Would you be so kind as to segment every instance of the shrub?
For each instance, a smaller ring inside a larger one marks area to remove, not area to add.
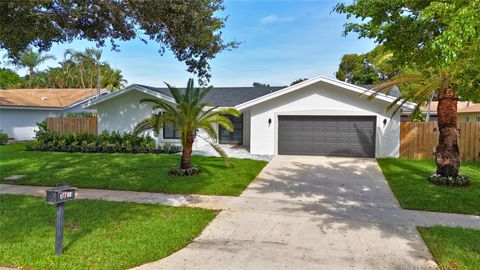
[[[51,151],[78,152],[104,152],[111,153],[116,152],[139,153],[169,153],[172,151],[163,151],[157,148],[155,139],[150,136],[139,136],[126,132],[122,133],[116,132],[109,133],[105,131],[98,135],[87,133],[81,133],[75,134],[67,133],[63,134],[53,133],[46,130],[46,121],[38,123],[38,129],[36,132],[36,141],[28,146],[26,150]],[[173,150],[178,151],[174,146]]]
[[[470,182],[467,176],[463,175],[459,175],[456,177],[445,177],[435,173],[434,173],[428,178],[430,182],[436,185],[441,185],[453,187],[460,187],[467,186],[471,183]]]
[[[173,168],[169,171],[169,175],[176,176],[191,176],[196,175],[200,173],[200,169],[198,167],[194,166],[190,167],[192,168],[185,169],[179,168],[177,167]]]
[[[2,133],[0,133],[0,145],[4,145],[8,143],[8,134]]]
[[[92,112],[68,112],[66,116],[67,117],[94,117],[96,114]]]

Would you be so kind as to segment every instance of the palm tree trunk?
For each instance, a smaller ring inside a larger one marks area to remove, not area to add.
[[[460,155],[457,140],[457,98],[451,88],[447,85],[443,87],[440,93],[439,101],[437,110],[439,134],[439,141],[435,152],[435,156],[437,167],[437,174],[446,177],[457,177],[460,166]]]
[[[186,135],[185,144],[182,151],[181,162],[180,166],[182,170],[183,169],[187,169],[192,168],[191,160],[193,143],[194,141],[194,136],[191,134]]]

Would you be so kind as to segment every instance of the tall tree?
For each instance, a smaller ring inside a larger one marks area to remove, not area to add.
[[[439,129],[439,141],[435,153],[438,175],[449,177],[456,177],[459,171],[460,163],[460,156],[457,141],[457,101],[459,97],[467,100],[476,101],[480,100],[480,77],[478,72],[480,65],[480,0],[438,1],[431,0],[417,1],[402,0],[392,1],[358,0],[350,4],[339,4],[334,8],[337,12],[347,14],[347,18],[354,17],[358,20],[346,24],[345,33],[353,32],[358,33],[361,38],[371,38],[384,46],[386,50],[393,52],[393,58],[396,64],[415,70],[411,72],[407,70],[383,85],[377,89],[386,89],[390,83],[407,83],[416,85],[408,95],[399,98],[406,98],[417,102],[425,101],[434,94],[438,97],[439,101],[437,112]]]
[[[0,68],[0,89],[15,88],[19,86],[23,81],[23,79],[16,73],[12,70],[4,68]]]
[[[252,85],[254,87],[270,87],[270,85],[268,84],[266,84],[258,82],[253,82]]]
[[[343,55],[337,71],[335,74],[336,78],[340,80],[359,85],[366,85],[378,83],[393,77],[400,72],[392,64],[391,59],[393,55],[387,51],[381,45],[376,47],[372,51],[362,54],[347,54]]]
[[[223,0],[160,1],[156,0],[135,0],[129,1],[107,0],[95,0],[85,1],[77,0],[51,1],[41,0],[12,0],[8,1],[0,1],[0,48],[7,50],[12,59],[17,59],[21,52],[31,46],[36,47],[43,51],[49,50],[53,43],[63,43],[70,42],[75,39],[84,39],[96,42],[97,46],[103,47],[108,40],[111,44],[113,49],[118,51],[118,41],[125,41],[139,38],[146,43],[148,39],[158,42],[161,54],[167,49],[171,50],[179,61],[185,62],[188,71],[208,80],[210,67],[208,61],[214,58],[219,52],[236,47],[238,42],[225,42],[222,38],[222,31],[226,18],[217,16],[218,12],[224,9]]]
[[[290,86],[300,83],[309,79],[306,78],[300,78],[296,80],[291,83]]]
[[[10,62],[20,68],[26,68],[28,69],[29,77],[33,76],[36,68],[41,64],[51,59],[55,59],[56,58],[52,55],[44,54],[35,51],[31,48],[27,48],[26,50],[19,53],[18,58],[13,60]]]
[[[193,143],[197,135],[197,130],[202,129],[208,134],[211,140],[206,140],[228,161],[225,154],[215,143],[218,136],[216,129],[213,127],[213,123],[217,123],[232,133],[234,128],[232,122],[225,115],[229,115],[238,117],[241,114],[234,108],[224,108],[212,107],[203,101],[204,97],[210,92],[211,87],[202,89],[194,87],[193,78],[188,81],[187,87],[183,93],[178,89],[167,84],[168,87],[176,103],[174,106],[164,100],[158,99],[144,99],[140,101],[153,104],[152,109],[157,112],[138,124],[135,128],[135,133],[140,133],[147,130],[153,130],[157,135],[160,131],[160,128],[170,125],[174,127],[178,128],[183,149],[180,164],[180,169],[191,169],[192,165],[191,160]]]

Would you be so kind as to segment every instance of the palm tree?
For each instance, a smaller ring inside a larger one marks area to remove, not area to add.
[[[128,81],[124,79],[122,75],[120,70],[114,69],[109,68],[111,67],[106,66],[102,66],[101,70],[102,76],[102,80],[101,82],[103,86],[104,87],[108,90],[112,92],[118,89],[123,88],[125,83]]]
[[[388,91],[392,86],[404,84],[405,88],[402,93],[387,109],[395,108],[395,112],[400,109],[398,103],[404,104],[407,100],[417,103],[417,111],[421,105],[431,101],[433,97],[437,97],[439,101],[437,109],[439,136],[439,140],[435,150],[435,159],[437,167],[436,173],[445,177],[457,177],[459,172],[460,164],[460,156],[457,138],[457,96],[449,84],[452,75],[442,70],[436,70],[432,69],[425,72],[407,70],[387,81],[376,86],[373,90],[380,91]]]
[[[35,68],[39,66],[41,64],[50,59],[54,60],[56,58],[52,55],[48,55],[48,54],[43,55],[39,52],[35,52],[33,49],[29,48],[28,49],[21,53],[17,59],[13,62],[12,63],[21,68],[27,68],[29,73],[29,76],[31,79],[35,71]]]
[[[232,122],[224,115],[229,115],[238,117],[240,114],[235,108],[224,108],[212,107],[203,100],[212,87],[204,88],[195,88],[193,79],[189,79],[187,87],[183,93],[178,89],[167,84],[176,104],[172,106],[169,102],[159,99],[144,99],[139,102],[143,103],[147,102],[153,104],[152,109],[159,112],[154,113],[148,118],[139,123],[135,128],[134,133],[137,134],[147,130],[153,130],[156,136],[159,134],[161,128],[167,125],[174,125],[180,131],[180,138],[183,149],[180,164],[180,169],[188,169],[192,168],[191,158],[192,152],[192,147],[197,134],[197,130],[202,129],[208,134],[210,140],[206,139],[220,154],[223,157],[228,161],[225,154],[216,143],[217,133],[212,123],[217,123],[229,131],[233,131],[234,128]]]
[[[72,49],[67,49],[64,54],[65,60],[65,62],[71,62],[75,64],[78,69],[80,80],[80,81],[82,88],[86,88],[84,77],[85,66],[84,61],[85,63],[85,57],[83,53]]]

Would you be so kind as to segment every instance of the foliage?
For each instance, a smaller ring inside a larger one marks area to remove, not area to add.
[[[419,94],[425,102],[430,96],[428,91],[432,92],[439,91],[439,88],[430,88],[440,81],[447,82],[462,99],[480,102],[480,76],[477,71],[480,67],[480,27],[478,23],[480,14],[480,0],[462,1],[437,1],[433,0],[419,1],[388,1],[362,0],[355,1],[351,4],[339,4],[334,8],[337,12],[347,14],[347,18],[355,17],[359,20],[345,24],[345,34],[352,32],[358,33],[361,38],[370,38],[375,39],[377,43],[382,44],[385,50],[392,52],[392,64],[395,66],[408,68],[407,77],[414,69],[420,76],[416,76],[424,87]],[[416,81],[408,81],[409,84]]]
[[[456,227],[433,226],[428,228],[424,227],[419,227],[418,229],[422,237],[439,266],[439,269],[446,270],[472,270],[477,269],[480,265],[480,230]]]
[[[163,258],[183,248],[199,235],[202,231],[216,215],[215,211],[197,208],[177,207],[121,202],[112,202],[96,200],[76,200],[65,205],[64,253],[60,256],[54,256],[55,216],[55,208],[44,203],[44,198],[36,198],[28,196],[10,195],[0,195],[0,225],[1,229],[0,234],[0,266],[10,266],[20,269],[56,269],[60,270],[87,269],[97,269],[114,270],[127,269]]]
[[[93,88],[97,87],[111,91],[122,88],[127,81],[123,77],[120,70],[112,69],[108,63],[101,60],[101,51],[93,48],[88,48],[83,51],[77,51],[70,49],[65,51],[65,59],[59,63],[59,67],[50,68],[44,71],[38,72],[31,76],[23,83],[22,87],[27,88]]]
[[[4,133],[0,133],[0,145],[6,145],[8,142],[8,134]]]
[[[258,82],[253,82],[252,85],[254,87],[270,87],[270,85],[268,84],[266,84]]]
[[[54,60],[55,58],[53,55],[43,54],[41,52],[37,52],[35,51],[31,48],[27,48],[27,49],[23,51],[18,54],[17,58],[9,62],[20,68],[27,68],[29,73],[29,77],[31,78],[34,74],[38,66],[43,63],[50,59]]]
[[[369,85],[378,83],[389,79],[399,72],[393,65],[391,58],[392,54],[385,50],[383,46],[379,45],[371,51],[364,54],[347,54],[343,55],[338,70],[335,74],[336,78],[340,80],[359,85]]]
[[[155,140],[149,136],[137,136],[126,132],[122,133],[116,132],[109,133],[105,131],[98,135],[86,133],[69,134],[71,133],[60,134],[47,131],[44,128],[43,123],[40,123],[35,137],[36,143],[28,146],[26,150],[39,151],[50,151],[73,152],[103,152],[112,153],[116,152],[137,153],[175,153],[181,150],[179,147],[169,146],[167,151],[157,148]]]
[[[480,215],[480,204],[478,204],[478,198],[480,195],[480,162],[462,162],[461,174],[468,176],[471,183],[470,186],[463,188],[451,188],[447,186],[438,186],[433,184],[427,180],[429,176],[435,169],[435,163],[432,159],[420,160],[416,160],[392,158],[377,159],[377,160],[389,185],[399,202],[402,208],[428,211],[445,212],[476,215]]]
[[[297,84],[304,81],[308,80],[308,78],[300,78],[296,80],[291,83],[290,86]]]
[[[445,177],[436,173],[435,173],[431,175],[428,179],[430,182],[436,185],[441,185],[453,187],[461,187],[468,186],[470,183],[468,177],[464,175],[460,175],[460,174],[456,177]]]
[[[23,83],[24,79],[19,76],[18,74],[13,71],[9,69],[4,68],[0,68],[0,89],[15,88],[19,88],[19,86]]]
[[[7,183],[3,179],[9,176],[21,174],[26,176],[18,181],[18,184],[29,185],[54,186],[60,182],[66,182],[75,187],[123,190],[170,193],[220,195],[238,196],[255,178],[268,162],[256,160],[231,158],[236,167],[226,170],[223,159],[218,157],[192,156],[192,163],[202,170],[201,174],[189,177],[177,177],[168,175],[168,171],[174,167],[178,167],[178,155],[157,154],[101,153],[77,153],[55,152],[25,151],[26,143],[14,143],[0,147],[0,182]]]
[[[172,168],[169,172],[169,175],[174,176],[193,176],[200,173],[200,169],[198,167],[194,166],[193,166],[190,168],[184,169],[177,167]]]
[[[92,117],[96,116],[96,113],[92,112],[67,112],[66,118],[67,117]]]
[[[165,100],[159,99],[143,99],[140,103],[151,103],[154,113],[148,118],[140,122],[135,128],[134,133],[138,134],[147,130],[153,130],[155,134],[158,134],[163,126],[174,124],[179,129],[181,142],[183,150],[180,164],[180,168],[185,169],[192,167],[191,162],[192,147],[194,142],[197,131],[201,129],[205,131],[208,137],[216,143],[217,133],[216,129],[212,126],[214,122],[229,131],[233,131],[233,123],[224,115],[240,116],[240,113],[234,108],[224,108],[212,107],[207,103],[203,102],[204,97],[209,93],[212,87],[204,88],[195,88],[193,79],[189,79],[187,87],[183,93],[178,89],[167,84],[168,87],[175,101],[175,107]],[[227,166],[230,164],[226,158],[225,160]]]
[[[167,49],[171,50],[178,60],[186,63],[188,71],[208,80],[210,67],[208,61],[214,58],[219,52],[239,46],[237,42],[225,42],[222,38],[222,31],[226,19],[216,15],[225,8],[222,0],[162,1],[153,0],[135,1],[102,0],[84,1],[69,0],[63,1],[35,1],[14,0],[0,2],[0,48],[7,50],[10,57],[16,59],[20,53],[30,46],[36,47],[43,51],[49,50],[54,43],[68,43],[75,39],[84,39],[96,42],[98,47],[103,47],[108,40],[111,44],[113,50],[118,50],[118,41],[125,41],[139,38],[146,43],[148,38],[159,44],[161,54]]]
[[[436,172],[444,177],[457,177],[460,166],[460,156],[457,138],[457,102],[459,98],[475,102],[480,100],[480,76],[478,72],[480,64],[480,0],[460,1],[447,1],[435,0],[415,1],[403,0],[393,1],[357,0],[350,4],[339,4],[335,7],[335,11],[347,14],[347,18],[354,16],[357,20],[346,24],[344,33],[355,32],[362,38],[366,37],[374,39],[388,51],[392,53],[392,64],[402,67],[402,73],[395,76],[390,80],[377,86],[375,90],[380,91],[386,91],[394,85],[408,84],[413,86],[412,91],[404,93],[393,102],[388,108],[395,108],[394,114],[399,108],[398,103],[402,104],[408,100],[416,102],[419,106],[435,97],[439,100],[437,112],[439,131],[439,141],[435,151],[435,158],[437,166]]]

